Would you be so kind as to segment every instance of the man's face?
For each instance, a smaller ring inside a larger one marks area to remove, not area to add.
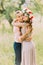
[[[16,19],[17,18],[19,22],[23,22],[23,14],[19,13],[16,15]]]

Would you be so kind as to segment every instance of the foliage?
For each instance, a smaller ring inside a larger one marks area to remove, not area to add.
[[[9,21],[10,25],[15,16],[14,13],[16,10],[21,10],[21,6],[22,6],[22,4],[24,4],[25,3],[25,0],[0,0],[0,14],[1,16],[0,16],[0,20],[1,20],[1,18],[3,18],[4,15],[4,18],[6,18]],[[43,15],[43,4],[42,4],[43,1],[42,0],[40,1],[40,0],[30,0],[30,4],[28,6],[34,13],[37,12],[40,13],[41,15]],[[28,1],[28,0],[27,0]],[[42,1],[42,2],[41,1]],[[30,6],[31,6],[31,7]]]
[[[21,9],[21,6],[24,1],[22,1],[20,2],[19,0],[18,1],[15,1],[15,0],[2,0],[0,1],[0,14],[2,14],[5,15],[5,18],[8,19],[8,20],[11,25],[11,23],[13,19],[10,14],[13,13],[13,11],[20,10]],[[22,2],[22,3],[21,2]],[[13,15],[12,15],[13,16]]]

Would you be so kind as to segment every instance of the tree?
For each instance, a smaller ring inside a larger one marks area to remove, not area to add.
[[[0,9],[0,13],[6,15],[7,16],[8,14],[8,18],[6,17],[8,20],[11,25],[11,23],[12,19],[10,15],[6,10],[4,7],[4,4],[5,0],[1,0],[1,1],[0,5],[2,9]]]
[[[40,0],[17,0],[17,3],[16,0],[0,0],[0,8],[1,6],[0,10],[0,14],[6,15],[5,16],[8,21],[9,21],[10,25],[13,19],[10,14],[14,11],[19,10],[21,10],[21,7],[25,2],[28,6],[29,1],[30,2],[29,6],[32,2],[34,5],[34,6],[30,8],[34,8],[32,9],[34,10],[42,15],[43,13],[42,9],[43,11],[43,6],[40,2]],[[11,4],[12,4],[12,5],[11,6]],[[13,16],[13,15],[12,14],[12,16]]]
[[[19,3],[19,1],[18,2],[15,1],[13,2],[13,0],[1,0],[0,5],[1,6],[0,12],[2,14],[5,15],[6,18],[9,22],[11,24],[13,19],[12,18],[11,15],[10,15],[13,11],[16,11],[16,10],[21,10],[21,5],[25,2],[25,0],[20,0],[21,3]],[[18,7],[15,4],[19,5],[19,7]],[[16,3],[14,4],[14,3]],[[8,5],[6,6],[6,5]],[[12,5],[11,5],[12,4]]]
[[[42,5],[40,0],[31,0],[32,3],[33,1],[34,6],[34,10],[36,10],[36,12],[40,14],[40,21],[41,21],[43,13],[42,9],[43,11],[43,5]]]

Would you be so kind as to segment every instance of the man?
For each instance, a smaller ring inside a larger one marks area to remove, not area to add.
[[[12,24],[13,26],[14,38],[15,42],[14,40],[14,45],[15,57],[16,55],[15,60],[15,65],[20,65],[21,61],[21,49],[22,45],[21,42],[18,41],[19,36],[20,38],[21,32],[20,30],[21,28],[15,26],[14,23],[15,22],[17,22],[22,21],[22,17],[20,16],[22,16],[22,12],[21,11],[17,11],[16,14],[16,20],[14,20]],[[19,16],[18,17],[18,15],[19,15]]]

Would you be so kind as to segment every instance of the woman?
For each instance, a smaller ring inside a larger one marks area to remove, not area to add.
[[[32,31],[32,18],[31,21],[28,17],[28,13],[26,12],[24,13],[26,13],[23,18],[23,20],[29,23],[30,25],[27,27],[25,29],[25,26],[23,30],[22,28],[22,34],[25,34],[27,32],[28,28],[31,29],[30,31],[30,35],[29,33],[27,37],[22,43],[22,60],[21,65],[36,65],[35,52],[35,47],[33,42],[32,39],[29,41],[28,38],[31,37]]]

